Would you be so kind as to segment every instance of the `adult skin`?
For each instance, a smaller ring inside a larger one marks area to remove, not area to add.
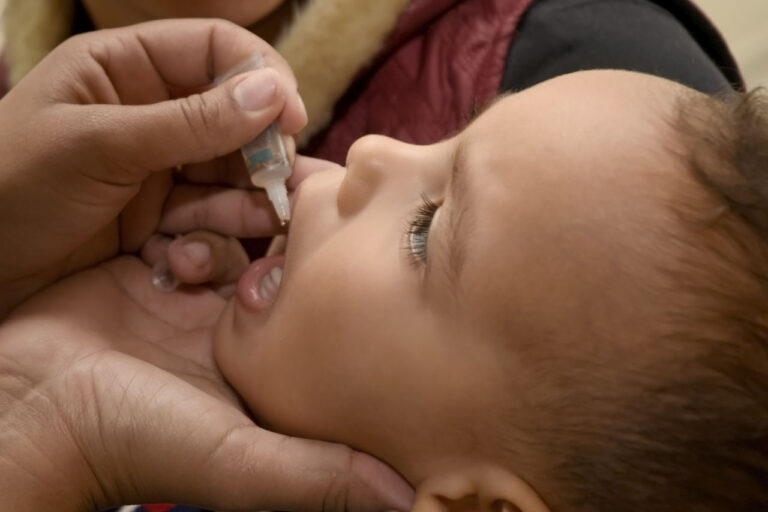
[[[154,231],[181,232],[204,228],[244,237],[277,232],[269,204],[253,191],[205,187],[195,182],[229,182],[218,174],[217,158],[224,158],[279,116],[284,132],[295,133],[306,121],[290,73],[282,60],[261,39],[230,23],[206,20],[157,22],[76,37],[59,47],[0,103],[0,197],[1,283],[3,312],[16,308],[0,325],[0,496],[8,510],[85,510],[129,502],[169,500],[228,510],[408,509],[413,492],[394,472],[372,458],[339,445],[287,438],[258,428],[247,415],[211,360],[210,331],[224,301],[209,288],[186,286],[171,294],[156,291],[150,284],[149,268],[134,257],[118,258],[64,280],[19,306],[19,301],[71,273],[143,246]],[[264,53],[270,68],[233,78],[221,87],[209,88],[212,77],[258,50]],[[170,169],[190,163],[195,170],[194,183],[175,184]]]
[[[375,459],[341,445],[287,437],[258,428],[244,411],[212,360],[212,329],[225,303],[223,298],[208,288],[190,286],[172,293],[159,292],[150,285],[150,269],[135,257],[122,257],[64,280],[22,304],[0,327],[0,493],[3,509],[18,511],[60,510],[67,511],[95,510],[125,503],[171,502],[192,504],[218,510],[409,510],[413,491],[394,472]]]
[[[203,229],[240,237],[273,235],[280,229],[262,191],[209,186],[237,181],[232,175],[232,152],[259,133],[278,116],[284,133],[296,133],[307,121],[290,68],[270,46],[246,30],[222,21],[174,21],[149,23],[128,29],[117,29],[78,36],[61,45],[0,102],[0,238],[5,246],[0,257],[0,318],[31,293],[68,274],[124,252],[137,252],[154,232],[183,233]],[[227,246],[235,241],[210,236],[209,257],[197,269],[193,250],[188,267],[179,269],[186,282],[231,281],[248,261],[231,258],[243,255]],[[234,77],[221,87],[211,88],[213,78],[255,52],[263,52],[269,68]],[[183,164],[190,174],[181,184],[171,170]],[[178,259],[184,260],[181,244],[176,244]]]
[[[83,2],[98,27],[109,28],[157,19],[191,17],[214,17],[229,20],[241,26],[248,27],[255,33],[268,40],[270,35],[275,34],[284,22],[290,19],[295,1],[289,2],[282,0],[228,0],[224,2],[217,0],[129,0],[84,0]]]

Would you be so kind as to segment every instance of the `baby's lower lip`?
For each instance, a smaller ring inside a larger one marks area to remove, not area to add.
[[[258,259],[252,262],[241,277],[238,283],[236,294],[239,302],[247,309],[254,312],[262,312],[271,308],[278,296],[282,279],[282,272],[285,262],[285,254],[275,255]]]

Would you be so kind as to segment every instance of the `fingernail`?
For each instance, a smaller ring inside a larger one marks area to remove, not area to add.
[[[208,263],[211,257],[211,251],[210,247],[207,243],[196,241],[184,243],[181,249],[183,255],[196,267],[200,267]]]
[[[275,81],[271,73],[256,72],[237,84],[233,92],[233,95],[238,104],[243,110],[250,111],[260,110],[270,105],[274,98],[277,88]]]

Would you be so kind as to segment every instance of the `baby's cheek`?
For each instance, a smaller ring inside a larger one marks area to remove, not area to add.
[[[377,361],[382,362],[378,352],[381,346],[372,339],[382,325],[382,309],[371,303],[371,293],[349,268],[328,269],[322,274],[296,276],[297,282],[302,276],[302,290],[285,288],[291,299],[270,322],[269,337],[262,347],[259,364],[263,378],[256,412],[275,428],[297,435],[316,437],[344,442],[344,431],[357,407],[365,404],[367,391],[361,385],[367,381],[366,373]]]

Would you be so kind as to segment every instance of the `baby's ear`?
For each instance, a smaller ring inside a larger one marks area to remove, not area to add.
[[[423,481],[417,488],[412,512],[550,512],[546,505],[530,485],[511,471],[494,464],[488,464],[432,476]]]

